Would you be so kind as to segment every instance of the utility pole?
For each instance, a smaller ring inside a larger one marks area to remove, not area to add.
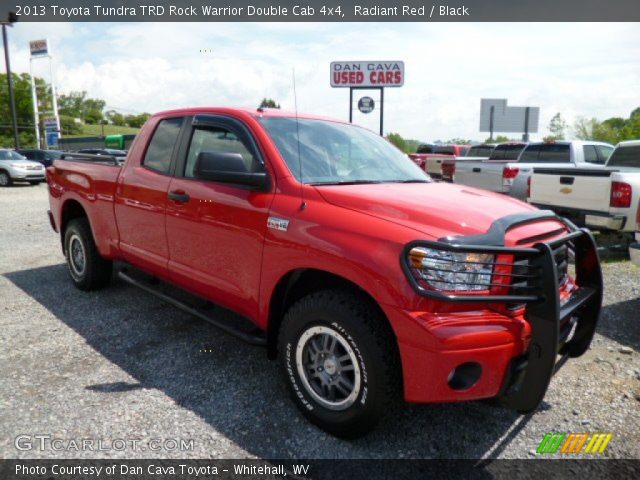
[[[14,12],[9,12],[8,17],[6,22],[2,21],[2,32],[5,62],[9,95],[10,110],[12,121],[14,140],[14,148],[18,149],[20,147],[19,140],[15,102],[12,76],[10,66],[9,50],[6,27],[11,25],[17,21],[17,17]]]

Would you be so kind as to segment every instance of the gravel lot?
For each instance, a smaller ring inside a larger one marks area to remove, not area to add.
[[[50,228],[45,212],[48,206],[45,184],[36,187],[18,186],[0,189],[0,321],[2,380],[0,384],[0,458],[56,457],[135,458],[169,457],[220,458],[531,458],[545,433],[597,431],[614,433],[605,456],[619,458],[640,458],[640,325],[640,270],[626,261],[608,261],[603,265],[606,281],[606,306],[592,349],[580,359],[568,362],[553,380],[542,409],[526,417],[483,403],[436,405],[408,405],[391,413],[372,434],[351,443],[328,436],[305,421],[288,398],[277,364],[266,360],[262,349],[247,345],[121,281],[101,292],[84,293],[75,289],[67,277],[58,237]],[[43,434],[65,440],[102,439],[107,446],[116,439],[140,439],[139,448],[97,451],[17,450],[13,441],[19,434]],[[153,451],[145,447],[151,439],[193,439],[190,451]],[[218,315],[232,315],[220,309]]]

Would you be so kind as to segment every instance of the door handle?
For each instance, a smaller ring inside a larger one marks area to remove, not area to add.
[[[564,185],[572,185],[574,182],[575,178],[574,177],[570,177],[564,176],[562,177],[560,177],[560,183]]]
[[[471,170],[475,173],[477,173],[481,172],[481,168],[476,168],[478,167],[474,168]]]
[[[183,191],[181,190],[175,190],[177,191],[173,191],[169,192],[168,197],[175,202],[184,203],[188,202],[190,200],[190,196]]]

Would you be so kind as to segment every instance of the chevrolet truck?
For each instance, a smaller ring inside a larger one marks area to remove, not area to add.
[[[550,209],[580,225],[596,230],[632,233],[636,230],[636,217],[640,195],[640,140],[620,142],[603,167],[586,169],[576,168],[534,168],[529,184],[528,201],[537,206]]]
[[[278,359],[293,401],[310,421],[338,437],[356,437],[370,431],[392,402],[451,402],[494,398],[518,412],[532,412],[541,402],[554,374],[567,358],[581,356],[590,346],[602,304],[602,278],[593,236],[554,214],[509,198],[468,187],[434,182],[413,162],[383,138],[363,128],[335,120],[274,110],[201,107],[168,111],[152,116],[138,134],[123,165],[105,156],[57,159],[47,170],[51,225],[59,235],[71,280],[81,291],[105,287],[116,276],[250,343],[266,347],[266,358]],[[206,302],[219,304],[240,314],[237,321],[226,322],[211,315]]]
[[[496,192],[507,194],[521,200],[526,200],[527,196],[529,176],[534,168],[598,168],[604,164],[613,150],[613,146],[604,142],[581,141],[546,141],[526,144],[514,144],[514,151],[510,154],[505,147],[504,159],[499,157],[500,146],[496,148],[489,161],[477,163],[473,162],[456,165],[455,179],[456,183],[483,188]]]

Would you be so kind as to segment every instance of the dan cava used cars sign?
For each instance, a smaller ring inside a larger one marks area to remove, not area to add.
[[[404,83],[404,62],[400,61],[357,61],[355,62],[332,62],[330,65],[330,72],[331,76],[330,81],[332,87],[401,87]]]

